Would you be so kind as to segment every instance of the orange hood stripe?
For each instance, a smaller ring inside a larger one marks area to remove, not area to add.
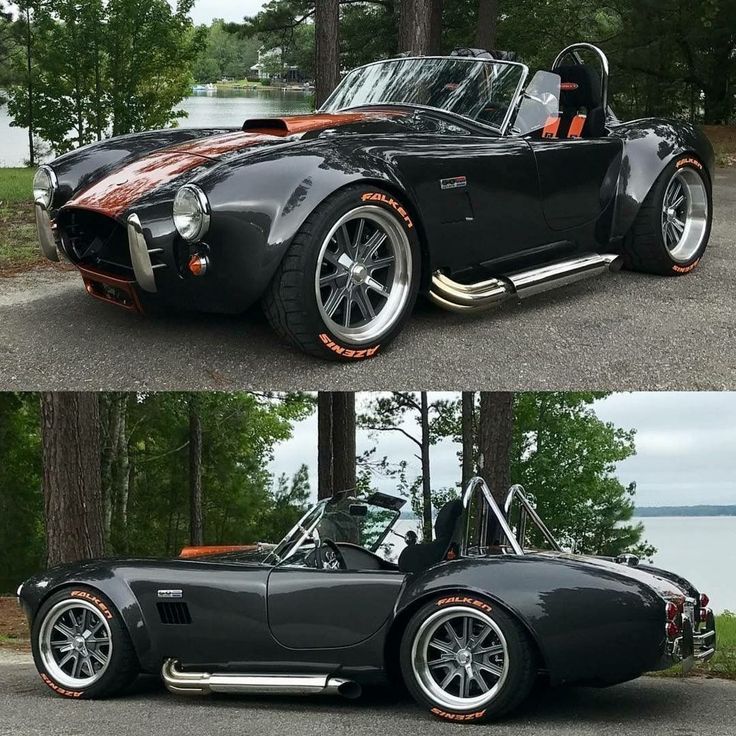
[[[257,551],[258,545],[221,545],[219,546],[199,546],[185,547],[181,550],[179,558],[191,558],[209,555],[241,551]]]
[[[114,218],[119,218],[138,200],[152,190],[175,178],[224,155],[289,136],[303,134],[309,131],[331,128],[367,120],[401,116],[405,112],[397,110],[375,110],[354,113],[301,115],[269,119],[256,119],[245,122],[243,131],[228,133],[179,144],[159,150],[131,163],[94,184],[71,199],[63,208],[80,208],[95,211]]]

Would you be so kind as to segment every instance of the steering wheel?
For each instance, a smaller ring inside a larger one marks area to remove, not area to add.
[[[324,538],[316,549],[316,565],[318,569],[327,569],[334,570],[341,569],[346,570],[347,566],[343,555],[336,543],[332,539]]]

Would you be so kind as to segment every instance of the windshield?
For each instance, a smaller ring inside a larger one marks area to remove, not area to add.
[[[348,74],[322,108],[325,113],[370,105],[407,105],[434,108],[454,113],[500,130],[504,128],[526,73],[526,67],[514,63],[459,57],[423,57],[391,59],[361,67]]]
[[[278,564],[293,556],[304,546],[308,551],[314,548],[315,543],[327,539],[338,542],[355,544],[373,552],[377,551],[400,515],[400,510],[405,500],[377,492],[363,498],[357,498],[344,493],[330,499],[321,501],[309,510],[295,526],[273,550],[269,558]]]

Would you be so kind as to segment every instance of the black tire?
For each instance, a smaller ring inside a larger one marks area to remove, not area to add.
[[[708,243],[712,222],[712,189],[710,179],[701,161],[695,155],[687,154],[679,157],[671,162],[660,175],[642,204],[632,227],[624,242],[624,264],[627,269],[640,272],[664,276],[679,276],[687,274],[696,268],[702,258]],[[685,259],[675,260],[666,245],[662,230],[662,216],[665,195],[669,184],[674,174],[683,168],[694,173],[702,182],[707,193],[707,220],[705,232],[700,245],[695,252]]]
[[[415,225],[406,205],[393,195],[373,186],[357,185],[341,190],[328,199],[313,212],[294,238],[262,301],[264,312],[278,335],[307,353],[329,360],[355,361],[372,357],[385,348],[401,331],[413,310],[419,288],[421,269],[421,252]],[[322,245],[335,224],[351,211],[365,205],[375,206],[386,212],[405,234],[409,244],[411,265],[408,270],[408,287],[403,305],[400,309],[391,311],[391,322],[381,334],[368,340],[353,340],[338,336],[328,325],[320,312],[315,285],[316,270]]]
[[[140,669],[136,654],[127,630],[117,610],[111,602],[99,592],[83,585],[70,588],[66,588],[53,594],[44,602],[34,620],[31,633],[32,649],[35,665],[44,683],[55,693],[60,696],[75,699],[92,699],[103,698],[120,693],[134,681]],[[45,664],[41,649],[40,639],[45,622],[50,613],[66,602],[81,602],[94,606],[109,628],[112,641],[112,649],[106,669],[98,679],[88,686],[71,687],[68,683],[61,682]]]
[[[472,594],[443,595],[422,606],[409,621],[402,638],[400,652],[401,671],[405,684],[416,701],[427,708],[438,719],[459,723],[481,723],[496,719],[513,710],[528,696],[535,682],[537,671],[535,652],[526,632],[514,618],[487,600]],[[487,701],[470,707],[450,706],[433,697],[421,683],[414,665],[414,645],[420,646],[422,625],[449,610],[466,609],[476,615],[482,615],[492,620],[500,630],[506,643],[508,667],[501,686]]]

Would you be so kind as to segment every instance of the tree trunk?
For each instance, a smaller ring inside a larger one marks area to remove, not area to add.
[[[427,392],[423,391],[421,394],[421,408],[420,412],[421,430],[421,458],[422,480],[422,528],[424,541],[428,542],[432,540],[432,510],[431,487],[430,464],[429,410]]]
[[[498,0],[479,0],[478,5],[478,23],[477,23],[475,44],[477,48],[488,50],[492,50],[496,48],[497,40],[498,16]]]
[[[432,9],[432,0],[402,0],[401,5],[399,36],[399,52],[407,52],[411,55],[425,55],[429,53]]]
[[[34,134],[35,122],[33,72],[33,37],[31,23],[31,11],[29,5],[25,11],[26,17],[27,32],[26,43],[26,59],[28,79],[27,82],[28,104],[28,134],[29,156],[29,166],[34,168],[35,164]]]
[[[101,454],[98,395],[93,393],[43,393],[42,398],[43,484],[46,527],[47,561],[49,566],[103,556],[105,548],[101,483]]]
[[[475,449],[475,392],[462,392],[462,405],[461,424],[462,446],[462,491],[464,491],[468,483],[476,474]]]
[[[315,95],[317,108],[321,106],[338,84],[340,72],[339,53],[339,0],[317,0],[315,11],[316,61]]]
[[[353,489],[356,484],[356,473],[355,456],[356,452],[355,429],[355,394],[351,392],[319,392],[318,397],[318,499],[329,498],[336,492]]]
[[[432,0],[431,5],[430,28],[429,55],[441,55],[442,49],[442,32],[443,10],[444,0]]]
[[[509,392],[480,392],[479,440],[479,456],[480,474],[486,482],[499,505],[503,503],[510,484],[511,471],[510,467],[514,420],[513,411],[514,394]]]
[[[202,433],[201,418],[199,408],[199,397],[195,394],[191,394],[189,400],[189,470],[190,492],[190,544],[194,546],[201,546],[203,542],[202,482]]]

